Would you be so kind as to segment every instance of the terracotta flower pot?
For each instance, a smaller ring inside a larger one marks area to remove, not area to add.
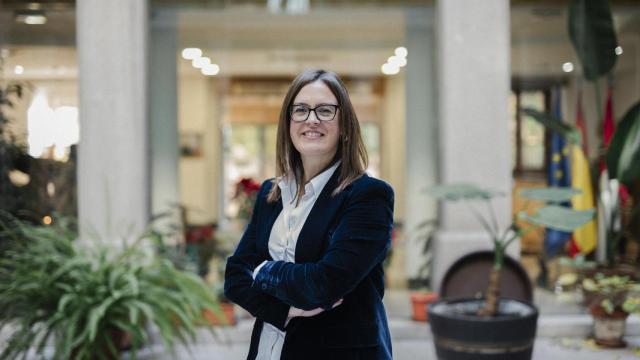
[[[220,309],[222,313],[222,317],[220,317],[218,313],[210,309],[204,309],[203,314],[206,324],[210,325],[221,326],[233,326],[237,323],[235,315],[234,305],[231,303],[226,303],[222,302],[224,303],[220,303]]]
[[[413,312],[412,319],[415,321],[419,321],[428,322],[428,317],[427,306],[433,302],[437,301],[438,297],[437,293],[425,293],[417,292],[411,294],[411,299]]]
[[[629,314],[619,309],[615,309],[613,313],[609,314],[599,305],[590,306],[591,313],[594,319],[594,335],[596,344],[606,347],[616,348],[625,347],[626,343],[623,339],[625,330],[626,320]]]

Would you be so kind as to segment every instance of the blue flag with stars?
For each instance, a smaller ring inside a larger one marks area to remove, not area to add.
[[[551,137],[551,147],[548,171],[547,177],[548,181],[548,186],[567,187],[571,187],[571,180],[569,156],[569,148],[563,137],[556,132],[552,132]],[[546,229],[544,245],[546,254],[551,256],[556,255],[563,250],[566,243],[571,239],[572,233],[550,229]],[[556,87],[552,93],[552,105],[554,117],[562,122],[560,88]],[[571,206],[571,203],[566,203],[565,206]]]

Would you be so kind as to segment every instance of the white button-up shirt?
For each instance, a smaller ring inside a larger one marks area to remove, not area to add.
[[[270,235],[268,245],[269,253],[273,259],[290,262],[295,262],[295,253],[297,240],[303,226],[316,200],[340,163],[338,162],[309,181],[305,186],[305,192],[296,207],[297,185],[294,178],[280,180],[278,184],[281,191],[281,200],[283,204],[283,209],[274,223]],[[260,338],[256,360],[276,360],[280,359],[285,333],[265,321]],[[261,265],[254,272],[254,277],[260,271]]]

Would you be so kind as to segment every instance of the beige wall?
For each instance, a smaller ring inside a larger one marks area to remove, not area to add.
[[[199,76],[180,76],[178,80],[178,94],[179,134],[201,134],[203,141],[203,153],[201,157],[181,157],[179,163],[180,193],[181,203],[188,208],[188,223],[199,224],[218,221],[218,188],[220,184],[219,164],[220,160],[220,133],[217,113],[219,109],[220,100],[216,90],[215,80],[201,75]]]
[[[399,75],[386,77],[385,86],[385,96],[383,102],[383,120],[381,128],[381,160],[382,164],[381,177],[391,185],[395,192],[395,210],[394,208],[395,221],[401,221],[404,219],[405,199],[404,189],[405,179],[405,95],[404,72],[401,72]]]

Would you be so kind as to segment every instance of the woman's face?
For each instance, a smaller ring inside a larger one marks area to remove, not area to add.
[[[292,121],[290,115],[290,136],[295,147],[301,155],[303,161],[317,161],[328,162],[333,158],[338,148],[339,130],[339,120],[340,114],[338,109],[333,120],[329,121],[320,121],[317,117],[316,113],[312,111],[306,121],[300,122]],[[321,81],[316,81],[305,85],[299,92],[294,100],[293,105],[303,105],[312,109],[320,105],[338,105],[337,99],[328,87]]]

